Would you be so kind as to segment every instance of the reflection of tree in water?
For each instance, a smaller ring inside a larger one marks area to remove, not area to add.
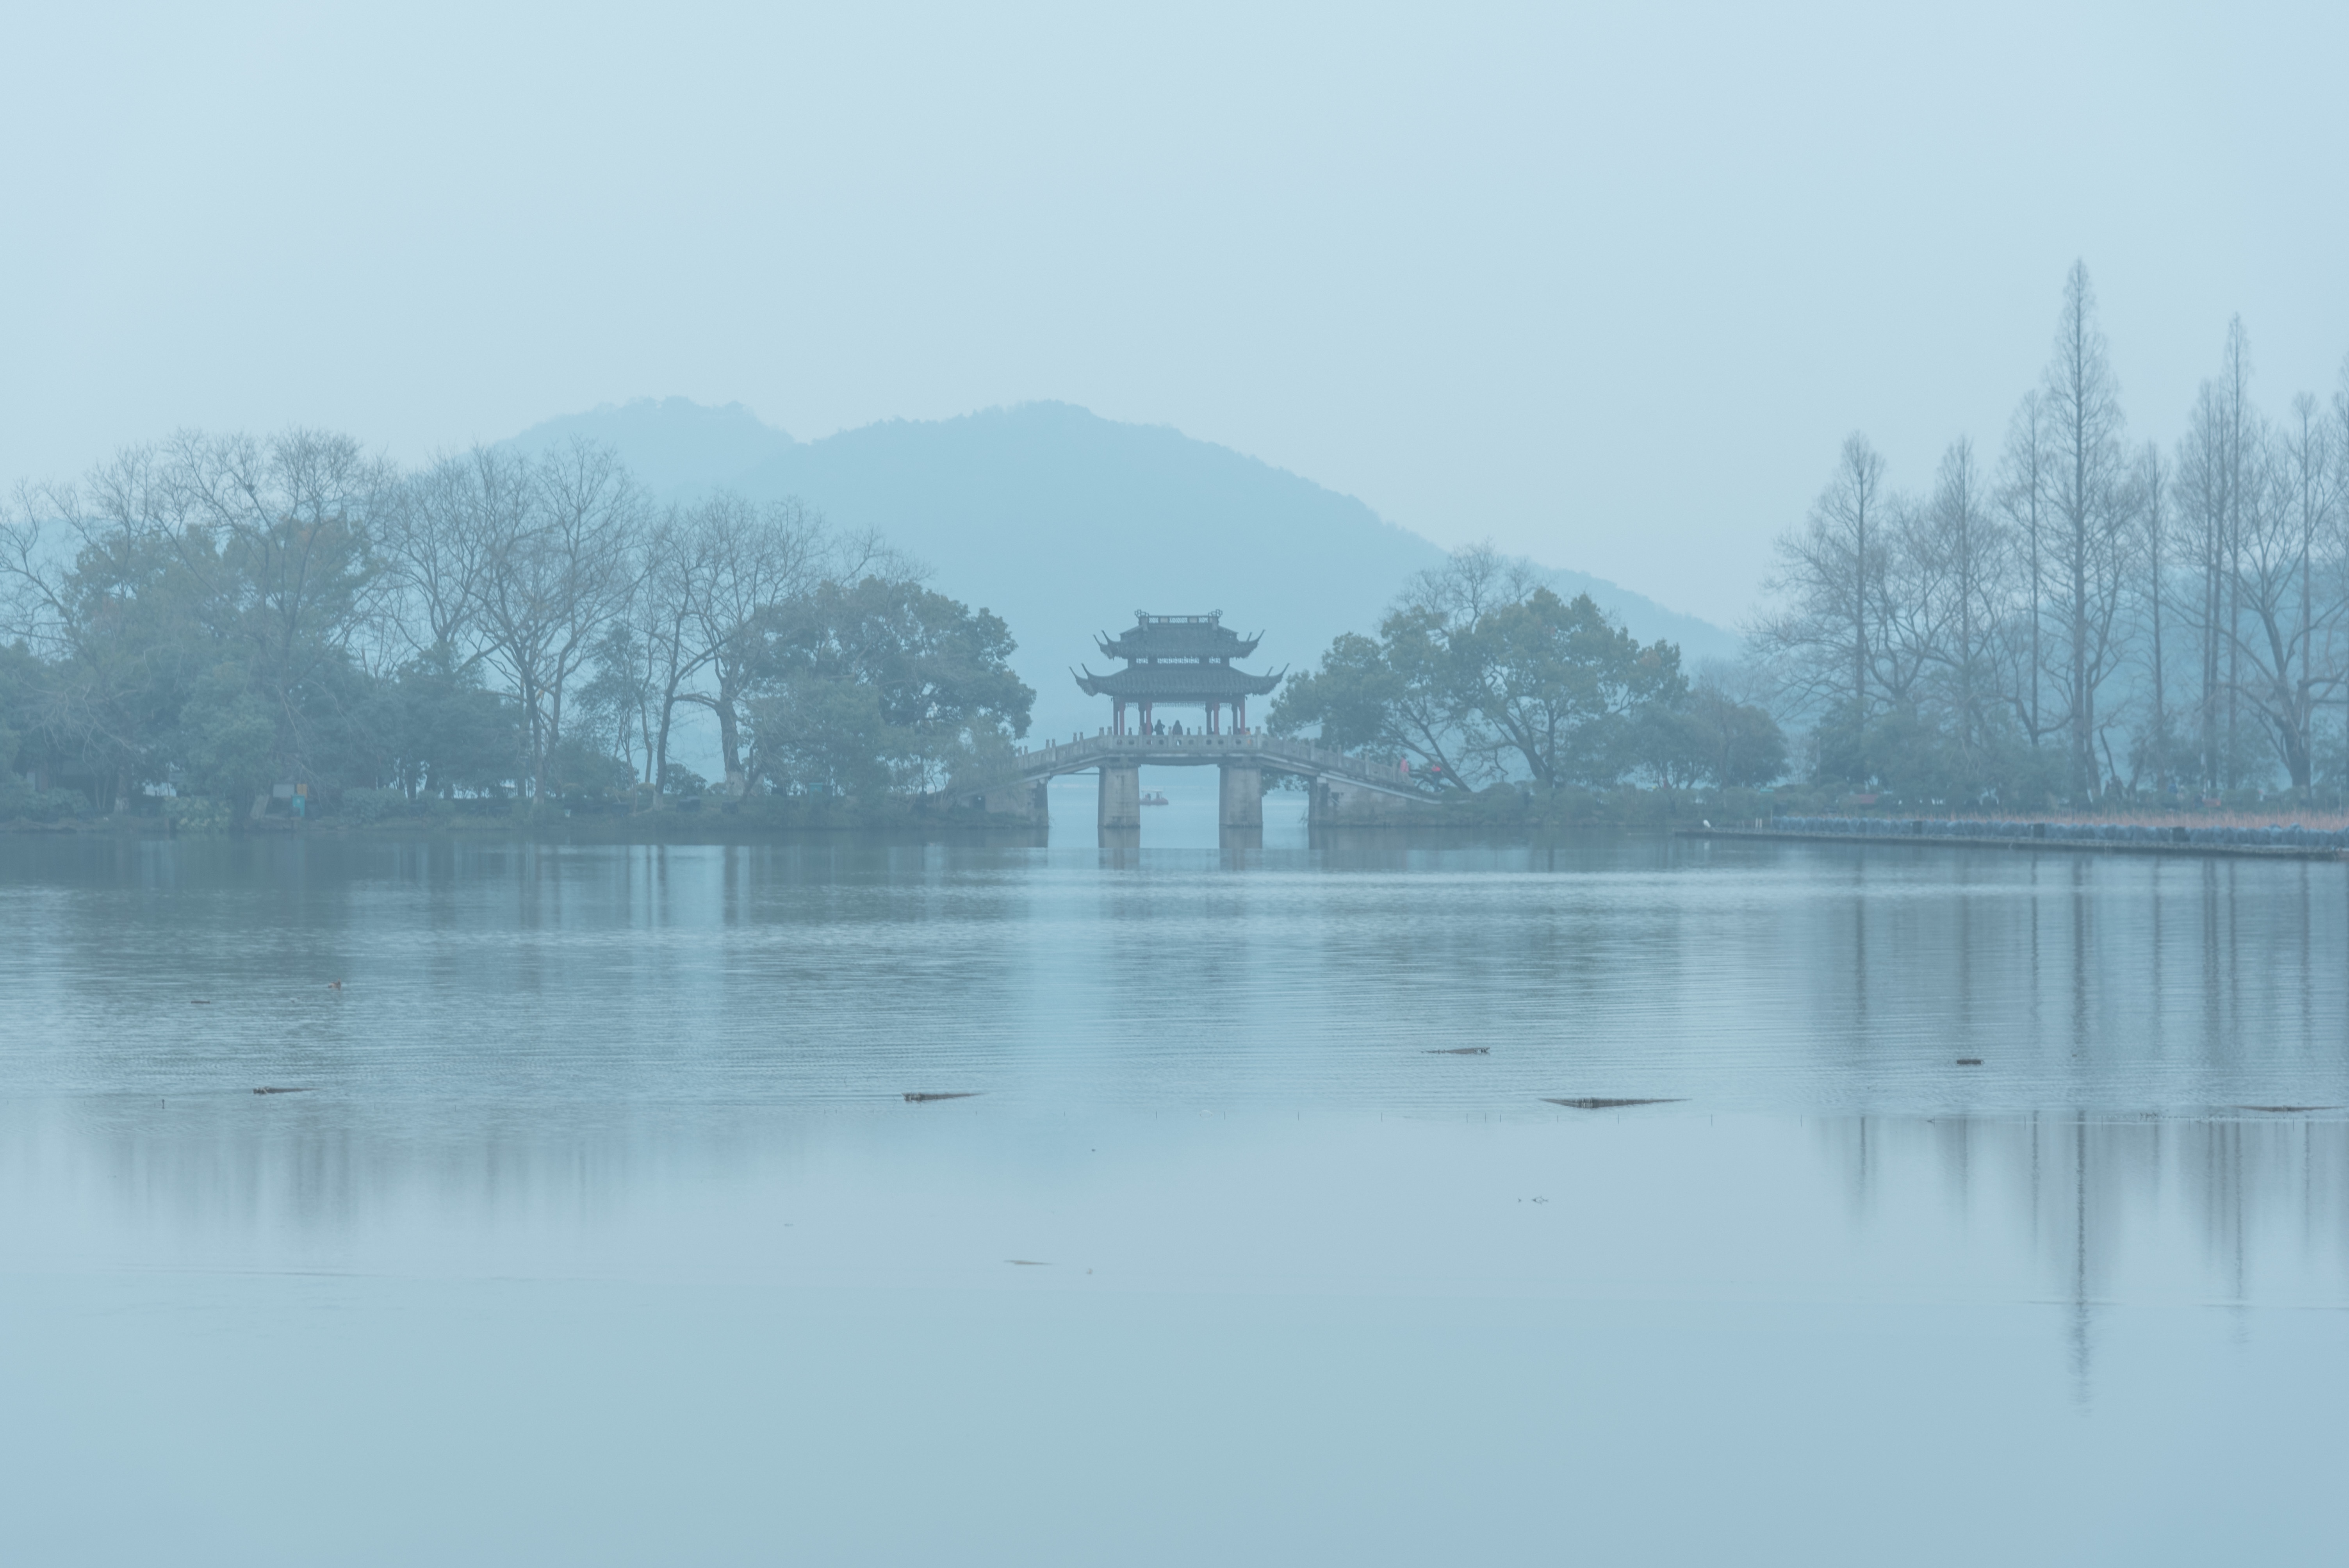
[[[2013,1118],[1860,1119],[1829,1124],[1828,1136],[1856,1215],[1885,1212],[1901,1190],[1934,1191],[1945,1213],[1969,1233],[1989,1229],[2002,1245],[2017,1248],[2054,1298],[2067,1304],[2074,1373],[2086,1385],[2095,1310],[2108,1305],[2160,1303],[2337,1305],[2349,1299],[2349,1123],[2337,1109],[2242,1109],[2200,1117],[2099,1118],[2075,1111]]]

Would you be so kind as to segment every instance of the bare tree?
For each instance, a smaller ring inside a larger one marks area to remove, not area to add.
[[[2335,460],[2335,502],[2330,547],[2336,560],[2344,562],[2333,585],[2334,594],[2349,600],[2349,357],[2345,357],[2331,405],[2333,456]],[[2330,667],[2337,671],[2349,669],[2349,646],[2343,646],[2344,633],[2336,632],[2325,655]],[[2344,690],[2341,759],[2344,769],[2349,769],[2349,690]]]
[[[2057,725],[2050,722],[2043,708],[2047,663],[2044,637],[2050,542],[2045,511],[2053,454],[2047,408],[2040,392],[2026,394],[2010,423],[2000,498],[2019,543],[2024,623],[2007,649],[2009,698],[2033,748],[2037,748]]]
[[[657,694],[657,677],[647,643],[636,633],[636,603],[646,592],[641,582],[627,608],[606,625],[592,654],[595,672],[570,702],[574,734],[581,716],[586,717],[590,733],[610,737],[611,752],[636,775],[642,757],[642,782],[649,788],[653,775],[653,710]]]
[[[2098,696],[2119,662],[2119,614],[2128,578],[2136,495],[2122,442],[2123,418],[2086,269],[2076,261],[2067,277],[2054,350],[2042,389],[2054,460],[2047,465],[2048,498],[2056,530],[2056,622],[2064,643],[2064,716],[2073,789],[2084,799],[2100,795]]]
[[[1912,552],[1930,557],[1940,604],[1927,618],[1935,631],[1929,655],[1941,669],[1953,735],[1961,754],[1977,765],[1989,750],[2001,647],[2012,610],[2011,539],[1992,508],[1986,482],[1969,440],[1961,438],[1946,449]]]
[[[485,576],[492,563],[494,541],[510,536],[530,507],[533,474],[527,460],[504,449],[480,447],[438,459],[398,486],[377,531],[377,547],[388,575],[400,592],[398,624],[412,652],[441,648],[460,665],[479,657],[478,648],[467,658],[457,658],[481,610]]]
[[[696,666],[709,668],[713,690],[672,693],[670,699],[698,703],[717,717],[728,793],[740,796],[748,787],[742,707],[758,676],[761,643],[755,630],[771,607],[808,592],[825,576],[851,582],[874,570],[916,577],[888,554],[873,534],[837,540],[829,535],[823,518],[792,497],[758,506],[728,493],[706,501],[694,523],[710,566],[689,624]]]
[[[1495,610],[1526,602],[1544,583],[1540,570],[1525,558],[1504,555],[1487,541],[1454,550],[1443,565],[1415,573],[1396,602],[1397,610],[1431,613],[1447,624],[1471,625]]]
[[[2142,583],[2137,599],[2147,634],[2144,655],[2149,684],[2149,716],[2139,750],[2143,762],[2152,768],[2157,796],[2168,797],[2174,782],[2165,637],[2164,609],[2170,592],[2168,574],[2171,563],[2172,481],[2157,445],[2148,442],[2140,453],[2137,489],[2143,503],[2140,514]]]
[[[2169,489],[2177,510],[2181,549],[2187,553],[2191,571],[2180,583],[2178,602],[2195,649],[2193,708],[2199,783],[2206,792],[2224,788],[2222,701],[2225,634],[2223,614],[2229,563],[2227,545],[2232,470],[2223,406],[2216,383],[2206,381],[2201,386],[2185,433],[2178,440]]]
[[[633,585],[645,507],[639,491],[610,449],[576,440],[532,462],[526,507],[493,517],[478,599],[481,639],[488,657],[507,679],[523,710],[533,806],[543,805],[549,764],[561,739],[565,687],[587,662],[602,628],[625,606]]]
[[[1814,505],[1806,525],[1777,542],[1778,566],[1768,586],[1791,602],[1787,611],[1762,623],[1754,629],[1754,643],[1783,673],[1786,692],[1802,705],[1846,710],[1849,715],[1856,769],[1864,778],[1872,656],[1871,619],[1882,604],[1887,495],[1884,461],[1862,434],[1847,438],[1834,475]]]
[[[332,691],[326,678],[349,652],[352,639],[367,619],[366,597],[375,573],[369,525],[394,482],[394,471],[345,435],[295,428],[268,439],[182,432],[164,449],[161,472],[174,496],[167,515],[150,523],[156,542],[170,545],[207,601],[207,614],[224,641],[240,646],[251,664],[253,686],[270,708],[276,733],[271,758],[278,777],[307,779],[316,703]],[[93,479],[101,507],[125,515],[143,510],[109,477],[133,471],[120,465]]]
[[[673,506],[647,531],[645,557],[627,618],[636,635],[631,655],[641,660],[646,759],[644,779],[651,789],[655,810],[660,809],[673,717],[683,686],[706,665],[709,656],[698,635],[712,578],[719,567],[712,556],[710,535],[696,514]]]
[[[155,542],[174,520],[179,496],[155,450],[140,447],[119,454],[92,477],[108,504],[90,506],[73,487],[22,487],[0,521],[0,635],[19,640],[42,661],[43,678],[33,693],[26,716],[52,748],[88,769],[101,804],[126,812],[135,784],[161,771],[154,750],[187,679],[191,637],[180,634],[194,610],[174,577],[175,551]]]
[[[1958,564],[1940,535],[1933,508],[1893,492],[1880,508],[1879,570],[1874,582],[1868,621],[1874,629],[1870,641],[1868,676],[1879,707],[1910,710],[1928,699],[1928,685],[1951,657],[1951,620],[1960,610],[1954,578]]]
[[[2175,485],[2181,522],[2195,553],[2199,590],[2189,614],[2199,656],[2198,709],[2203,787],[2213,791],[2234,788],[2242,781],[2247,760],[2240,725],[2242,689],[2242,554],[2251,508],[2256,505],[2270,436],[2250,397],[2251,361],[2247,335],[2238,317],[2229,323],[2219,375],[2202,383],[2178,451]]]
[[[2292,419],[2277,440],[2255,432],[2243,475],[2247,482],[2236,506],[2229,649],[2235,695],[2266,731],[2298,797],[2307,799],[2312,783],[2315,713],[2340,687],[2342,672],[2330,666],[2328,655],[2347,607],[2335,589],[2340,565],[2333,547],[2336,470],[2330,431],[2313,397],[2296,398]]]
[[[2231,787],[2240,782],[2243,748],[2240,732],[2241,577],[2244,540],[2249,511],[2255,503],[2267,438],[2264,422],[2250,404],[2251,362],[2247,334],[2239,316],[2230,318],[2219,380],[2226,469],[2220,543],[2220,602],[2214,606],[2214,624],[2219,627],[2225,665],[2220,684],[2224,705],[2225,782]]]

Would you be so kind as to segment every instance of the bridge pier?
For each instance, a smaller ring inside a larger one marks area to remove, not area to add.
[[[957,796],[961,808],[983,805],[989,815],[1042,828],[1049,823],[1048,780],[1055,776],[1099,772],[1098,823],[1104,846],[1135,844],[1142,827],[1140,766],[1219,767],[1219,829],[1244,835],[1263,830],[1263,772],[1268,766],[1310,780],[1309,823],[1314,828],[1385,825],[1441,820],[1444,809],[1433,799],[1412,789],[1404,777],[1309,742],[1253,733],[1116,736],[1105,732],[1021,750],[1001,781]]]
[[[1141,824],[1139,764],[1105,758],[1099,766],[1100,784],[1098,828],[1104,832],[1139,830]]]
[[[1219,827],[1225,829],[1261,829],[1263,825],[1263,777],[1260,764],[1225,762],[1220,764]]]

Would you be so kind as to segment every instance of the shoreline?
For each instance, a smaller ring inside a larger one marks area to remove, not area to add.
[[[2195,843],[2177,841],[2109,841],[2062,836],[2025,837],[1961,836],[1942,834],[1832,832],[1785,829],[1702,828],[1672,829],[1673,837],[1707,840],[1716,839],[2048,851],[2167,855],[2197,857],[2340,862],[2349,859],[2349,851],[2327,847]]]

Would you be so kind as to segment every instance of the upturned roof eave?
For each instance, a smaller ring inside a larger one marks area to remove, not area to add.
[[[1113,698],[1174,703],[1230,700],[1238,696],[1268,695],[1281,681],[1287,672],[1259,676],[1221,664],[1203,665],[1142,665],[1096,676],[1088,669],[1071,673],[1086,696],[1108,696]]]

